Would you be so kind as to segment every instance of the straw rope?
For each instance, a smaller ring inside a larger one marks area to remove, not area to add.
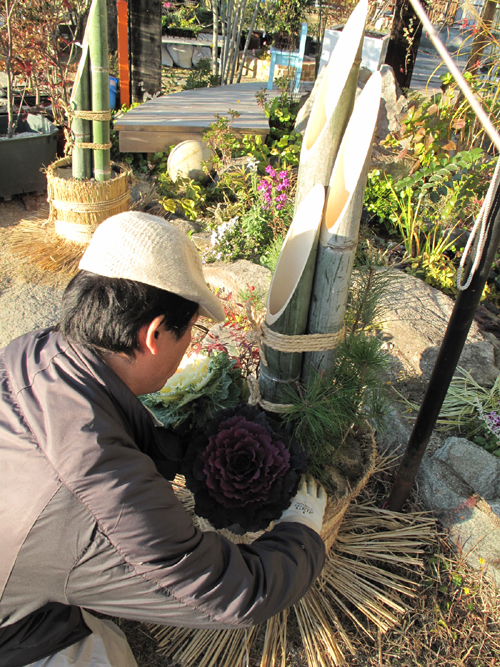
[[[78,142],[70,141],[70,146],[73,147],[85,149],[93,149],[106,150],[112,147],[111,142],[104,144],[100,144],[89,142]]]
[[[56,209],[63,211],[69,211],[81,213],[86,213],[90,212],[94,213],[104,211],[115,208],[117,205],[129,200],[130,196],[130,192],[127,190],[115,198],[103,201],[93,202],[78,202],[49,199],[48,200]]]
[[[247,376],[247,382],[250,392],[248,403],[252,406],[260,405],[264,410],[277,413],[285,413],[289,411],[294,407],[293,404],[280,404],[267,401],[263,399],[260,393],[258,381],[251,376]]]
[[[257,320],[254,315],[251,302],[247,302],[246,309],[246,313],[254,334],[254,338],[259,350],[262,362],[266,367],[268,365],[263,348],[263,344],[274,350],[289,353],[313,352],[329,350],[335,349],[345,338],[345,329],[344,324],[341,329],[335,332],[322,334],[286,335],[273,331],[264,323],[263,319]]]
[[[67,112],[70,117],[80,118],[84,120],[99,121],[111,120],[111,110],[96,111],[86,110],[72,110],[70,108]]]

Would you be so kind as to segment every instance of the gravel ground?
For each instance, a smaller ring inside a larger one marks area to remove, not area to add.
[[[40,272],[28,262],[20,260],[12,251],[10,241],[17,224],[24,218],[28,217],[33,213],[27,211],[20,198],[14,198],[9,202],[0,202],[0,311],[3,315],[0,319],[0,349],[16,337],[32,330],[49,326],[57,322],[59,314],[60,299],[66,282],[65,278]],[[42,197],[38,197],[39,215],[46,212],[46,205]]]

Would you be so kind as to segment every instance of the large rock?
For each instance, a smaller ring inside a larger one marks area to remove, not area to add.
[[[490,504],[478,495],[474,491],[449,464],[435,457],[428,461],[429,457],[425,457],[418,475],[419,493],[426,507],[433,510],[447,533],[449,543],[468,564],[472,568],[478,571],[482,571],[499,586],[500,582],[500,518],[493,510],[495,503]]]
[[[500,501],[500,460],[481,447],[464,438],[450,437],[445,441],[444,445],[437,450],[434,457],[448,465],[473,491],[488,501]]]
[[[375,138],[377,142],[384,141],[389,133],[399,131],[401,126],[399,118],[406,110],[408,105],[407,100],[402,94],[394,76],[393,69],[387,65],[382,65],[380,71],[382,80],[381,103],[377,123]]]
[[[166,44],[162,44],[161,50],[162,54],[162,66],[173,67],[173,60],[169,52]]]
[[[170,42],[167,46],[168,51],[173,60],[174,63],[178,66],[185,69],[190,69],[192,65],[192,61],[193,51],[194,47],[190,45],[176,44],[170,44]]]
[[[247,260],[239,260],[235,262],[229,263],[217,262],[204,266],[204,274],[206,282],[214,289],[222,289],[227,293],[231,293],[237,298],[241,292],[253,287],[262,295],[267,295],[270,286],[271,274],[270,270],[265,267],[253,263]]]
[[[180,177],[187,178],[194,180],[201,180],[206,177],[206,173],[204,169],[204,163],[207,163],[209,171],[212,166],[214,151],[203,142],[192,140],[187,140],[176,145],[169,155],[167,163],[167,170],[170,177],[174,182]]]
[[[386,335],[394,345],[394,351],[408,367],[419,374],[426,380],[430,377],[438,351],[444,336],[454,303],[451,298],[420,280],[401,271],[384,298],[384,320],[383,325]],[[490,342],[485,341],[476,324],[473,322],[463,351],[459,361],[460,366],[471,372],[472,377],[482,386],[491,387],[500,371],[494,364],[494,349]]]
[[[192,66],[197,67],[200,60],[205,59],[211,60],[212,51],[210,47],[202,46],[196,46],[193,51],[192,60]]]

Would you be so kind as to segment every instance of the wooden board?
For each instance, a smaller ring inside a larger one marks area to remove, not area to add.
[[[229,110],[239,111],[240,116],[233,121],[233,129],[236,135],[268,135],[269,125],[263,109],[257,105],[255,94],[266,86],[261,82],[247,83],[177,92],[169,95],[152,99],[117,118],[113,128],[119,132],[120,152],[150,152],[163,151],[165,147],[189,139],[200,139],[204,130],[216,120],[215,115],[228,115]],[[271,97],[280,93],[276,91],[270,92]]]

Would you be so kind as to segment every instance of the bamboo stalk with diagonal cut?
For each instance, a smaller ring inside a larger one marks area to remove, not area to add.
[[[370,79],[358,99],[344,136],[331,176],[322,221],[314,281],[308,319],[308,334],[332,333],[343,329],[350,279],[357,245],[360,221],[373,140],[379,108],[381,91],[381,73],[375,73]],[[332,373],[335,361],[335,349],[318,352],[308,352],[304,354],[302,377],[305,384],[309,383],[317,372]]]
[[[319,182],[327,187],[339,147],[353,107],[357,84],[368,4],[367,0],[361,0],[352,13],[341,34],[327,66],[327,70],[318,90],[304,134],[300,158],[297,186],[295,198],[295,212],[312,188]]]

